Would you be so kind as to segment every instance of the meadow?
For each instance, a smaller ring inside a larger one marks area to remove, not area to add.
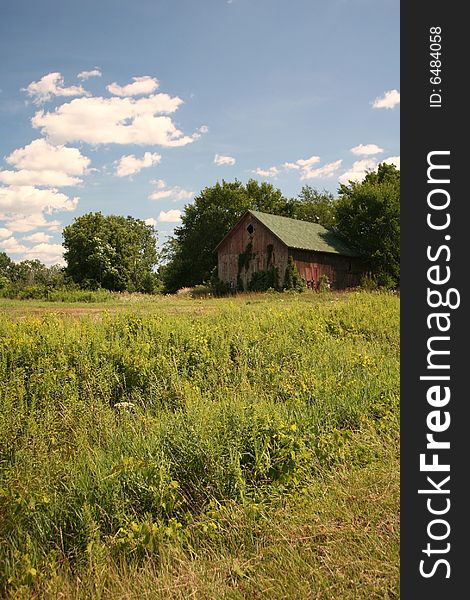
[[[197,598],[398,599],[399,595],[399,298],[393,293],[357,291],[345,293],[273,293],[245,295],[224,299],[116,297],[100,302],[47,302],[0,299],[0,596],[9,598],[120,599]]]

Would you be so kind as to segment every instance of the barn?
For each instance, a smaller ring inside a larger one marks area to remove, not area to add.
[[[309,288],[317,288],[321,275],[326,275],[332,289],[342,289],[358,285],[365,268],[356,253],[346,246],[342,240],[319,224],[299,220],[265,213],[249,209],[216,247],[218,255],[218,278],[229,284],[232,289],[247,289],[254,273],[274,268],[278,269],[280,283],[282,284],[289,257],[291,255],[301,275]]]

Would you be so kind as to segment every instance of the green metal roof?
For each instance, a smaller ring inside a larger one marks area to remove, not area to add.
[[[261,212],[253,210],[247,211],[251,214],[263,224],[287,246],[291,248],[339,254],[349,256],[358,256],[355,252],[346,246],[335,234],[318,224]]]

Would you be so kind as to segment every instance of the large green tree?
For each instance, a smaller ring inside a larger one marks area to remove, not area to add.
[[[288,200],[283,196],[280,190],[268,183],[251,180],[245,185],[237,180],[233,182],[223,181],[212,186],[204,188],[191,204],[186,205],[182,217],[182,225],[176,228],[174,237],[166,244],[164,255],[167,263],[159,269],[165,285],[166,291],[173,292],[182,287],[195,285],[209,279],[212,270],[217,263],[216,246],[234,225],[244,212],[249,209],[289,216]]]
[[[156,235],[154,227],[138,219],[114,215],[106,216],[98,212],[86,214],[75,219],[72,224],[64,228],[63,233],[65,251],[64,256],[67,263],[66,272],[76,283],[83,287],[94,288],[101,287],[116,291],[132,291],[151,292],[155,290],[157,279],[154,269],[157,262]]]
[[[335,200],[332,194],[325,190],[319,191],[308,185],[304,185],[297,199],[293,199],[290,203],[291,216],[296,219],[318,223],[328,229],[332,229],[335,224]]]
[[[339,191],[339,198],[335,207],[336,219],[335,229],[347,242],[357,250],[378,282],[386,285],[395,286],[399,285],[400,275],[400,171],[392,165],[381,163],[376,171],[368,173],[362,182],[351,182],[347,185],[341,185]]]

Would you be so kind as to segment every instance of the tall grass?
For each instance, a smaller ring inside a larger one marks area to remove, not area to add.
[[[240,544],[227,522],[240,514],[251,523],[242,527],[244,543],[253,543],[285,501],[292,502],[294,514],[303,492],[341,472],[355,472],[396,457],[398,433],[398,299],[390,294],[357,293],[298,300],[295,296],[265,295],[244,301],[210,300],[216,308],[207,314],[169,314],[164,310],[126,313],[73,319],[52,314],[15,320],[0,318],[0,589],[12,595],[54,594],[59,580],[72,594],[73,580],[78,577],[92,597],[106,597],[106,585],[98,590],[103,571],[128,573],[147,565],[147,572],[163,573],[170,548],[190,560],[213,549]],[[236,576],[232,588],[243,597],[243,576]]]

